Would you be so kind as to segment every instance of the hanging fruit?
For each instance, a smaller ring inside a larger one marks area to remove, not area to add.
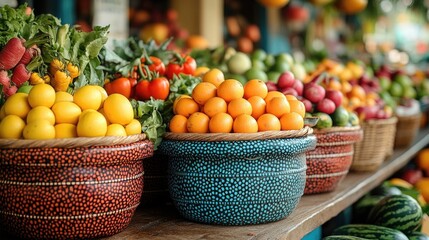
[[[368,3],[368,1],[366,0],[338,0],[337,2],[337,6],[339,10],[346,14],[350,14],[350,15],[358,13],[364,10],[366,7]]]
[[[258,0],[260,4],[261,4],[266,7],[279,8],[280,8],[286,5],[287,3],[288,5],[289,0]]]

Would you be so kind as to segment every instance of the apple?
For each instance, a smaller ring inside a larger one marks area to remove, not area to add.
[[[326,93],[325,97],[333,101],[336,107],[337,107],[341,106],[343,99],[343,95],[341,91],[335,90],[327,90]]]
[[[296,90],[298,95],[298,96],[302,96],[303,95],[304,85],[302,81],[298,80],[296,80],[293,85],[292,88]]]
[[[401,178],[413,185],[414,185],[423,177],[423,173],[422,170],[418,169],[407,169],[401,174]]]
[[[304,98],[308,99],[309,100],[313,103],[317,103],[323,99],[325,98],[326,90],[321,86],[317,84],[313,83],[309,83],[304,86],[304,90],[303,94]]]
[[[281,73],[279,77],[277,82],[277,86],[281,89],[288,88],[292,87],[295,81],[296,81],[293,73],[289,71],[284,71],[286,72]]]
[[[308,99],[302,98],[300,101],[304,104],[306,112],[308,113],[313,112],[313,104]]]
[[[277,91],[278,89],[277,85],[276,84],[276,83],[269,81],[267,82],[265,82],[265,83],[267,87],[268,91]]]
[[[331,114],[335,111],[336,107],[334,102],[331,100],[327,98],[325,98],[323,99],[317,103],[316,109],[320,112],[326,113],[327,114]]]

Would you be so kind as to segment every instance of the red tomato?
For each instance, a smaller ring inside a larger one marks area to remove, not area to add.
[[[195,59],[188,55],[184,57],[183,69],[183,73],[190,75],[193,75],[197,67],[197,65]]]
[[[159,77],[152,80],[153,81],[143,80],[138,82],[136,86],[136,96],[138,100],[149,100],[151,96],[152,98],[160,100],[164,100],[168,97],[169,93],[169,89],[170,85],[168,80],[164,77]]]
[[[174,75],[179,75],[183,70],[183,66],[178,63],[174,63],[172,62],[167,65],[165,75],[168,79],[172,79]]]
[[[105,88],[108,95],[115,93],[119,93],[123,95],[128,98],[132,97],[131,96],[131,92],[132,87],[129,79],[124,77],[121,77],[105,84],[104,87]]]
[[[160,58],[154,56],[150,56],[149,59],[149,61],[146,60],[146,58],[142,58],[141,63],[143,64],[147,64],[148,67],[151,72],[156,72],[161,76],[165,74],[166,69],[165,65]]]

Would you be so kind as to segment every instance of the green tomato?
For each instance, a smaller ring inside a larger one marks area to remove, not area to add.
[[[266,66],[265,65],[262,61],[258,60],[256,60],[252,59],[252,68],[260,69],[260,70],[264,71],[266,70]]]
[[[287,65],[292,65],[294,63],[294,59],[293,58],[290,54],[286,53],[282,53],[278,54],[275,58],[276,62],[285,62],[289,64]]]
[[[262,49],[255,49],[251,54],[251,59],[254,60],[264,61],[266,59],[267,55],[266,51]]]
[[[274,55],[270,54],[268,54],[265,59],[264,62],[264,63],[267,68],[267,69],[272,67],[275,63],[276,62],[275,59]]]
[[[272,71],[271,71],[267,73],[268,81],[270,81],[276,83],[277,83],[278,79],[281,74],[280,72]]]
[[[290,66],[287,62],[283,61],[276,61],[274,65],[272,66],[270,70],[273,71],[274,71],[282,73],[286,71],[290,71]]]

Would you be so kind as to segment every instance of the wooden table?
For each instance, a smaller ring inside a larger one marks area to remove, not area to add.
[[[405,149],[395,150],[394,154],[382,164],[378,171],[358,173],[350,172],[346,177],[339,185],[335,191],[328,193],[303,196],[297,208],[286,218],[276,222],[264,224],[247,226],[218,226],[201,224],[188,221],[182,218],[172,205],[167,205],[156,207],[144,207],[138,208],[129,226],[124,231],[104,240],[163,239],[214,239],[218,240],[227,239],[284,239],[291,240],[300,239],[304,236],[330,219],[352,204],[366,193],[384,181],[406,164],[421,149],[429,144],[429,130],[426,129],[420,132],[414,144],[410,147]],[[0,239],[15,239],[10,237],[2,238]],[[5,234],[0,231],[0,236],[5,236]]]

